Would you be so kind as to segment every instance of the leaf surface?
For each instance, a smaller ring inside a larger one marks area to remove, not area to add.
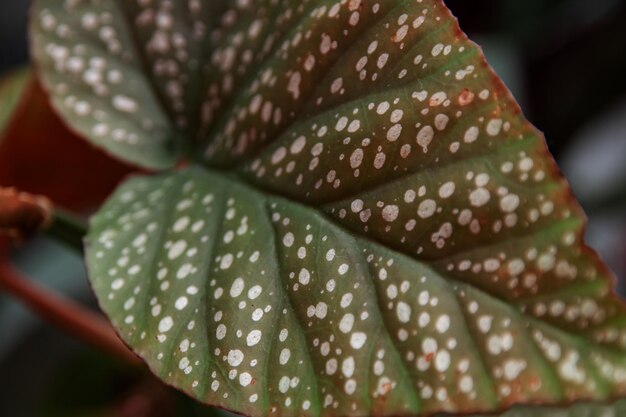
[[[122,335],[161,378],[202,401],[248,415],[396,416],[496,412],[515,404],[557,404],[614,399],[626,394],[626,356],[625,307],[613,292],[612,275],[583,241],[584,216],[549,154],[542,135],[524,119],[516,102],[486,63],[479,48],[468,40],[441,0],[366,1],[362,0],[265,0],[216,3],[231,8],[215,20],[206,3],[65,1],[39,0],[33,22],[35,51],[58,109],[75,128],[115,154],[149,167],[170,167],[183,158],[203,165],[159,176],[135,178],[123,186],[92,221],[87,254],[92,281],[102,306]],[[88,86],[94,61],[103,87]],[[117,140],[107,132],[133,132],[136,141]],[[103,77],[116,70],[123,73],[117,84]],[[84,114],[75,114],[80,99],[92,107]],[[142,104],[129,108],[118,94]]]
[[[317,210],[255,190],[220,173],[198,168],[164,176],[135,178],[122,187],[93,219],[88,241],[88,263],[94,287],[102,305],[125,340],[145,359],[157,375],[201,400],[249,415],[427,415],[437,412],[494,411],[517,402],[558,404],[563,401],[612,398],[624,392],[626,361],[620,350],[599,338],[593,341],[574,331],[566,332],[546,317],[537,318],[520,305],[511,305],[444,268],[416,259],[344,230]],[[592,318],[607,307],[588,295],[570,300],[565,309],[579,308]],[[554,240],[559,241],[571,232],[564,229]]]

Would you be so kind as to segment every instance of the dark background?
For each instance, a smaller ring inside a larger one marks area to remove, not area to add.
[[[520,102],[528,118],[545,133],[551,150],[562,167],[590,218],[588,239],[621,278],[619,285],[624,294],[626,287],[626,0],[447,0],[448,5],[459,18],[462,28],[484,48],[489,60]],[[59,397],[58,389],[64,386],[69,394],[63,401],[73,404],[71,397],[87,385],[78,375],[85,377],[93,366],[95,353],[73,341],[60,332],[45,325],[20,306],[0,295],[0,416],[25,417],[56,414],[50,411],[44,415],[42,409],[58,410],[60,406],[46,399]],[[46,284],[86,303],[94,303],[84,275],[81,259],[53,243],[41,238],[16,255],[16,260],[23,270]],[[1,0],[0,5],[0,73],[27,63],[26,18],[28,0]],[[95,401],[108,387],[99,385],[99,393],[86,393]],[[93,374],[93,378],[103,378],[101,370]],[[190,411],[185,415],[197,415]]]

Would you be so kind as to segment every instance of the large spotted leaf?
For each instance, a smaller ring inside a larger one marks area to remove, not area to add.
[[[249,415],[390,416],[496,412],[516,403],[557,405],[582,400],[608,400],[626,396],[626,310],[613,291],[611,274],[582,240],[584,216],[547,151],[543,136],[524,119],[517,104],[440,0],[270,0],[218,2],[36,0],[33,25],[35,54],[58,110],[74,128],[113,153],[149,167],[169,167],[181,159],[193,159],[199,166],[156,177],[135,178],[122,187],[92,221],[87,250],[91,279],[102,306],[124,338],[164,380],[205,402]],[[229,6],[222,16],[210,13]]]
[[[528,263],[520,273],[536,274],[537,282],[564,280],[572,282],[571,289],[530,296],[549,310],[540,315],[523,301],[508,302],[488,285],[483,289],[446,264],[422,261],[345,230],[321,211],[258,191],[223,174],[199,168],[161,177],[135,178],[122,187],[93,219],[88,241],[88,263],[95,292],[123,338],[148,362],[157,375],[203,401],[250,415],[428,415],[438,411],[461,412],[497,410],[516,402],[555,403],[584,399],[607,399],[623,394],[626,387],[626,358],[617,340],[608,338],[611,331],[620,334],[615,300],[605,293],[577,288],[574,274],[561,277],[551,269],[541,273],[546,254],[568,263],[567,271],[592,271],[583,255],[564,261],[560,258],[575,244],[566,225],[548,231],[544,239],[551,250],[516,239],[508,243],[516,257],[507,262],[505,253],[491,250],[492,262],[476,257],[472,268],[493,270],[485,281],[492,284],[500,274],[504,281],[513,261]],[[575,312],[577,322],[587,321],[586,330],[574,330],[568,317]],[[603,287],[604,277],[583,278],[588,287]],[[503,264],[496,268],[488,265],[494,261]]]

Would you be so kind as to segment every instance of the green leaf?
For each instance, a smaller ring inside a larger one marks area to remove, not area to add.
[[[228,176],[200,168],[164,176],[135,178],[122,187],[93,219],[88,240],[88,263],[95,291],[121,336],[145,359],[157,375],[203,401],[249,415],[293,415],[426,415],[438,411],[463,412],[493,411],[517,402],[559,403],[574,400],[611,398],[625,392],[626,357],[599,337],[592,341],[581,333],[560,328],[557,314],[538,319],[520,303],[509,305],[487,290],[471,285],[448,268],[420,261],[348,232],[316,210],[282,198],[261,193]],[[594,319],[594,334],[616,319],[607,315],[612,297],[604,301],[590,292],[579,299],[554,292],[546,306],[555,311],[563,299],[563,316],[578,308],[578,320]],[[556,256],[569,247],[567,230],[561,230],[550,243]],[[526,270],[537,268],[543,255],[540,251],[529,265]],[[530,253],[521,241],[512,241],[511,246]],[[558,280],[547,271],[540,280]],[[507,265],[492,272],[504,273]]]
[[[163,380],[202,401],[251,416],[272,415],[350,416],[369,415],[425,416],[440,413],[495,413],[516,404],[564,405],[576,401],[604,401],[626,396],[626,308],[613,292],[612,274],[583,242],[584,216],[549,154],[542,135],[524,119],[516,102],[487,65],[479,48],[466,38],[441,0],[366,1],[362,0],[250,0],[227,2],[232,8],[219,19],[192,10],[208,11],[208,2],[123,2],[38,0],[33,23],[35,54],[57,106],[70,124],[117,155],[151,167],[170,167],[183,157],[205,165],[154,177],[138,177],[125,184],[92,220],[86,258],[96,295],[121,335]],[[95,135],[93,130],[113,132],[135,126],[136,143]],[[131,113],[115,108],[118,93],[140,104]],[[105,88],[85,87],[95,69]],[[168,96],[171,79],[176,77],[180,102]],[[122,72],[119,86],[108,79],[110,69]],[[177,71],[157,71],[171,65]]]
[[[14,111],[18,105],[21,97],[30,75],[30,70],[26,69],[21,69],[2,76],[0,80],[0,136],[9,122]]]

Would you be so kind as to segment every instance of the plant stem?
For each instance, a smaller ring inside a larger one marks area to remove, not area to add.
[[[78,339],[110,353],[123,360],[132,364],[140,364],[141,362],[122,342],[109,324],[104,318],[73,301],[60,296],[49,291],[30,281],[6,263],[0,263],[0,289],[15,297],[25,304],[41,318],[59,327]]]
[[[83,238],[86,234],[86,225],[74,216],[65,212],[56,209],[54,212],[53,220],[50,226],[45,231],[46,235],[65,244],[69,247],[83,254]]]

